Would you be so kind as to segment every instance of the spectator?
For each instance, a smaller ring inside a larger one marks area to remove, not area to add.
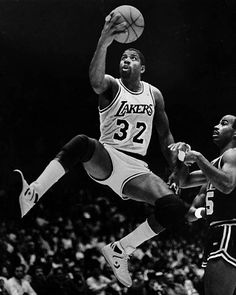
[[[14,269],[14,275],[7,281],[7,285],[9,290],[9,294],[12,295],[37,295],[33,288],[31,286],[29,282],[24,278],[25,276],[25,266],[21,264],[20,265],[16,265]]]
[[[50,275],[47,282],[49,294],[64,295],[71,295],[73,291],[72,292],[73,287],[73,283],[71,278],[69,278],[68,274],[65,273],[63,268],[59,266],[59,267],[53,269],[53,271]]]
[[[133,277],[133,282],[132,286],[128,289],[127,294],[130,295],[146,295],[148,294],[146,289],[144,277],[143,272],[138,270],[139,271],[134,272]]]
[[[71,290],[71,294],[75,294],[73,295],[80,294],[84,294],[84,295],[88,294],[87,289],[87,287],[85,279],[83,274],[83,270],[81,269],[79,265],[74,265],[71,272],[72,278]]]
[[[114,291],[116,290],[111,286],[118,281],[115,278],[112,280],[106,277],[102,274],[100,273],[102,272],[99,261],[94,259],[90,263],[91,274],[89,276],[86,281],[88,288],[91,294],[101,295],[105,295],[107,294],[106,291],[110,292],[109,291],[109,288],[113,295],[114,294],[118,294],[120,293]]]
[[[191,280],[187,278],[187,277],[183,269],[176,269],[175,271],[174,269],[175,282],[180,284],[184,287],[187,292],[187,295],[199,295],[199,294],[196,289],[195,289]]]
[[[9,292],[9,290],[7,286],[7,279],[4,277],[0,276],[0,295],[10,295]]]
[[[31,284],[32,288],[36,291],[37,295],[50,295],[50,293],[48,291],[47,281],[46,276],[45,276],[43,267],[39,265],[36,265],[32,270],[32,277]]]
[[[175,276],[171,273],[167,273],[166,275],[165,273],[166,292],[167,295],[188,295],[187,292],[182,284],[178,282],[175,282],[174,277]]]

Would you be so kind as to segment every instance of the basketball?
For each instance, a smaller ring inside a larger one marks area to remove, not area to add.
[[[129,43],[133,42],[139,38],[143,32],[144,28],[144,19],[142,13],[136,8],[132,6],[128,5],[123,5],[114,9],[111,13],[111,14],[115,14],[119,13],[121,16],[118,21],[118,23],[124,22],[124,20],[127,24],[127,31],[116,36],[115,39],[117,42],[124,43]]]

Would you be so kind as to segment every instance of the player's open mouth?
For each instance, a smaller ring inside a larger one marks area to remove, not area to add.
[[[217,131],[213,131],[213,132],[212,136],[215,137],[219,135],[219,132]]]

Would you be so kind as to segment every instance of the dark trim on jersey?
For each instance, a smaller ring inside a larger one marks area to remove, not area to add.
[[[211,222],[210,225],[211,227],[215,226],[228,225],[236,225],[236,219],[230,219],[232,220],[227,220],[215,221]]]
[[[155,108],[156,103],[152,89],[152,87],[149,83],[148,85],[149,87],[149,91],[153,101],[154,107]]]
[[[119,89],[118,87],[118,91],[117,93],[109,105],[102,109],[99,108],[101,107],[98,107],[99,113],[102,113],[106,111],[112,107],[117,100],[121,91],[121,87],[118,82]]]
[[[134,92],[127,88],[123,83],[121,79],[119,79],[119,81],[121,85],[125,90],[134,95],[139,95],[143,93],[144,91],[144,85],[143,81],[140,81],[142,86],[142,89],[138,92]]]
[[[228,248],[228,244],[230,236],[231,230],[229,226],[227,225],[225,225],[224,228],[223,237],[222,239],[220,248],[226,249]]]
[[[140,160],[145,161],[145,156],[143,156],[139,154],[126,151],[116,148],[117,151],[118,149],[118,151],[123,153],[127,155],[137,159]]]
[[[211,164],[219,169],[223,168],[222,167],[221,164],[222,166],[222,162],[223,154],[222,155],[218,157],[211,161]],[[218,165],[215,165],[216,164]]]
[[[218,258],[222,258],[223,259],[227,262],[235,267],[236,267],[236,259],[234,259],[225,252],[222,249],[220,252],[214,255],[210,255],[207,260],[208,261],[212,259]],[[205,263],[202,263],[202,267],[206,267],[207,266],[207,262],[203,262]]]
[[[228,254],[228,250],[229,242],[231,238],[231,227],[236,225],[235,223],[231,224],[223,224],[224,228],[223,233],[221,240],[220,248],[216,251],[214,252],[210,252],[208,258],[207,256],[207,261],[205,260],[203,261],[202,266],[202,267],[206,267],[209,260],[217,258],[221,258],[235,267],[236,267],[236,259]]]

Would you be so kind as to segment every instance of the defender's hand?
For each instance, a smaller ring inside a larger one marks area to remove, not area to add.
[[[185,165],[190,165],[196,162],[198,155],[199,157],[199,152],[192,150],[190,150],[185,153],[184,162]]]
[[[186,153],[191,150],[191,146],[190,145],[183,142],[176,142],[178,143],[174,143],[168,146],[169,149],[174,152],[177,151],[178,153],[178,159],[182,162],[184,161]]]

